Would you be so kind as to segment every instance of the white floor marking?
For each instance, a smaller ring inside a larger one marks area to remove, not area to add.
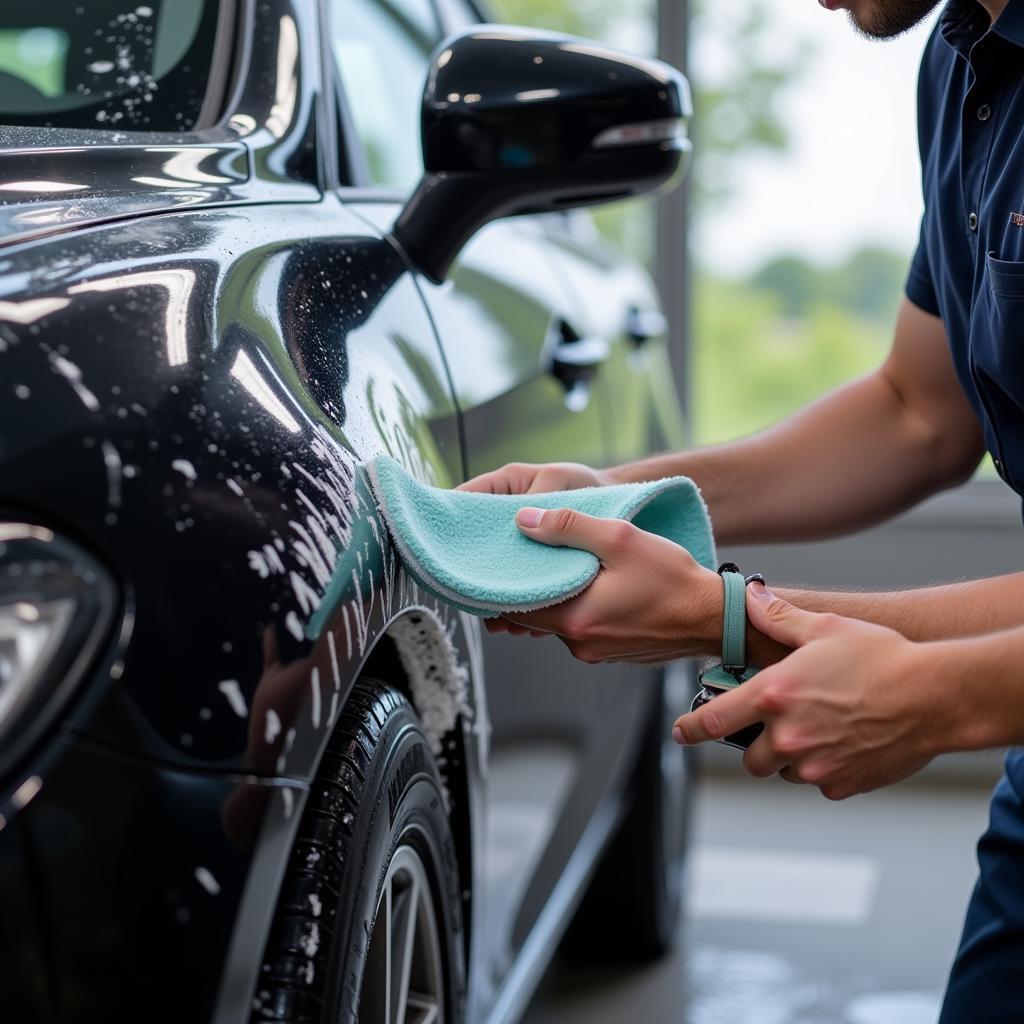
[[[941,1005],[941,992],[919,992],[875,993],[859,997],[849,1004],[845,1011],[846,1024],[937,1024]]]
[[[879,866],[876,858],[778,850],[701,846],[693,850],[690,863],[689,912],[707,918],[782,922],[809,922],[854,926],[863,924],[869,916],[879,877]]]

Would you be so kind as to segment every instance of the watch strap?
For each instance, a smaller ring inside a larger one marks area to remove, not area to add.
[[[746,580],[733,563],[725,563],[719,570],[724,585],[724,610],[723,623],[722,666],[727,670],[744,668],[746,664],[745,644],[747,619],[746,612]]]

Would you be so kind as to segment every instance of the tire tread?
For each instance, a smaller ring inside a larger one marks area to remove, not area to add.
[[[274,921],[266,946],[251,1021],[284,1024],[314,1024],[321,1019],[328,973],[325,959],[335,933],[334,911],[346,863],[353,846],[354,824],[375,753],[389,720],[407,701],[395,688],[376,680],[364,679],[357,682],[342,711],[310,789],[291,856],[280,889]],[[357,995],[359,978],[344,979],[352,1001]],[[313,934],[319,937],[314,955],[306,953]],[[313,913],[318,900],[321,913]]]

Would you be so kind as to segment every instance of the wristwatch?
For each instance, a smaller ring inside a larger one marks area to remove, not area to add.
[[[747,618],[746,613],[746,586],[754,580],[764,584],[764,577],[758,572],[745,578],[735,563],[725,562],[717,570],[723,581],[724,594],[723,637],[721,662],[707,667],[699,673],[700,690],[692,702],[691,711],[695,710],[721,694],[733,689],[755,676],[760,669],[747,664],[745,647]],[[718,741],[724,744],[745,750],[763,732],[764,724],[756,723]]]

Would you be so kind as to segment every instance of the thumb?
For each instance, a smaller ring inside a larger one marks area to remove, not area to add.
[[[637,529],[623,520],[594,517],[568,508],[542,510],[538,508],[525,507],[518,510],[516,517],[517,526],[529,538],[549,545],[571,547],[590,551],[603,561],[613,553],[613,549],[622,541],[623,533]]]
[[[747,609],[749,621],[757,630],[789,647],[797,648],[817,637],[823,615],[803,610],[776,596],[761,583],[754,581],[747,588]]]

